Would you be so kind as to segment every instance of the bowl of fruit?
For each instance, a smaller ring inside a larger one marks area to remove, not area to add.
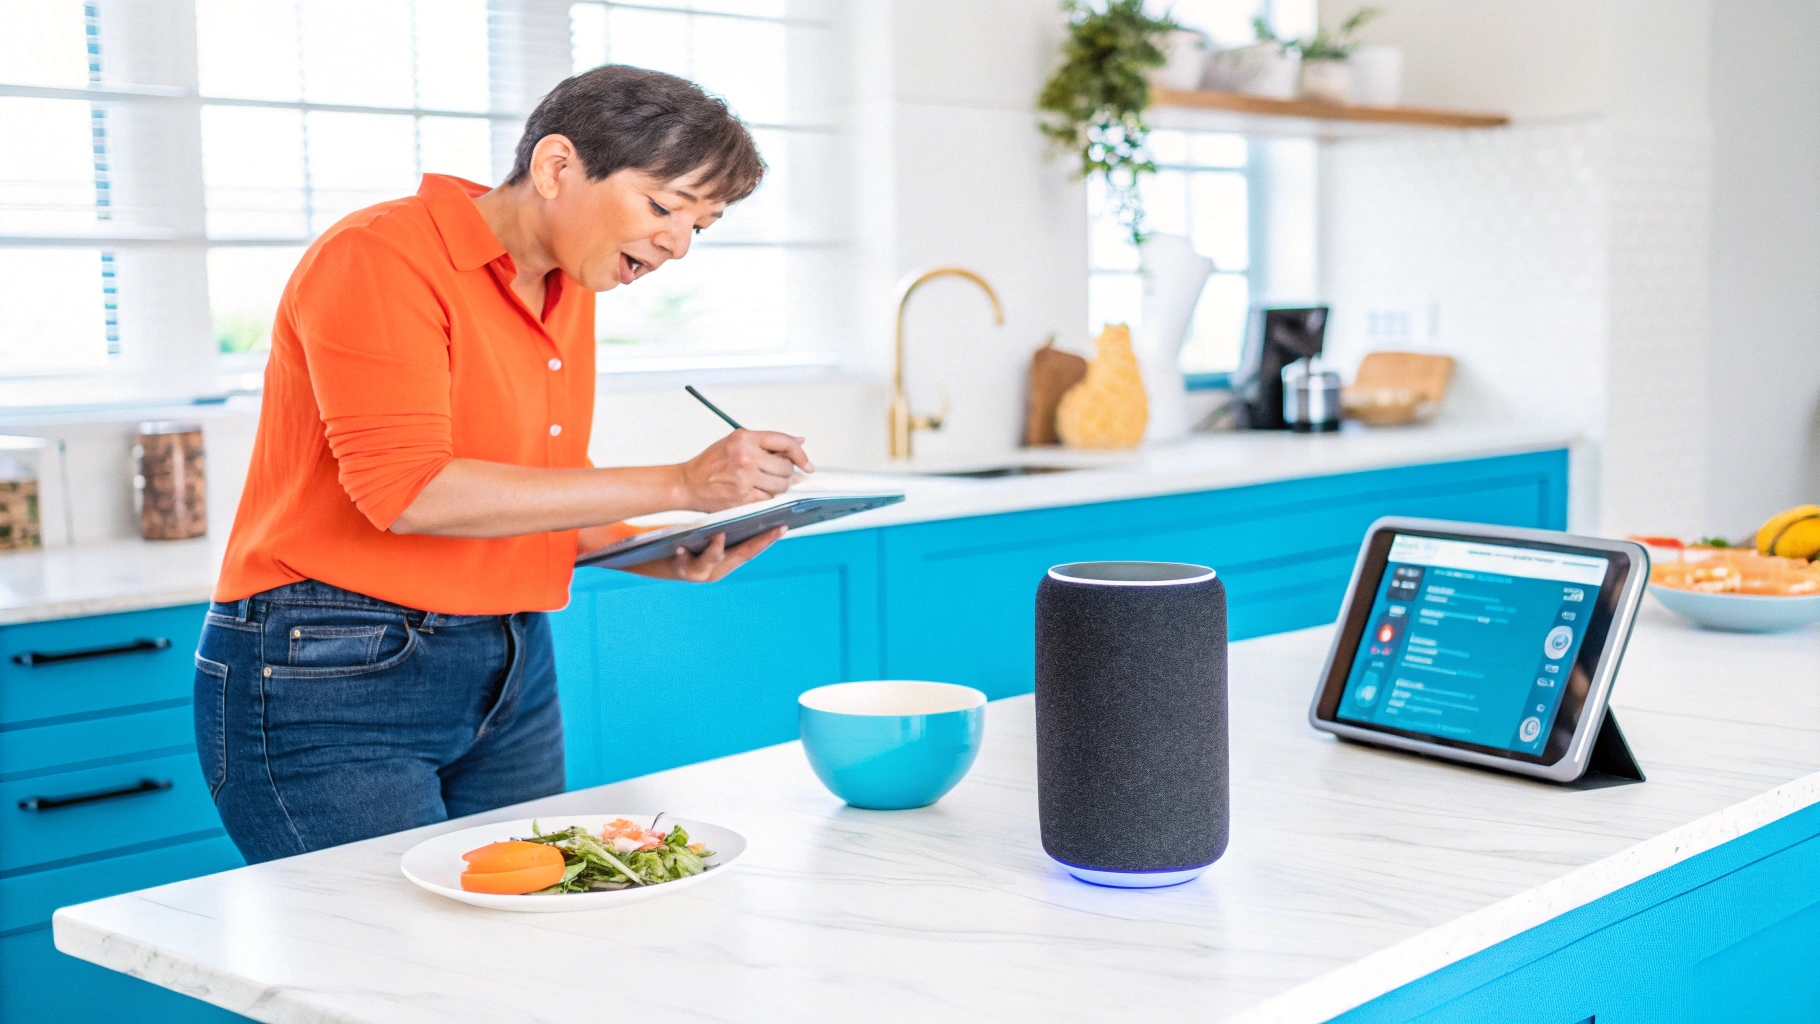
[[[1670,537],[1638,537],[1650,550],[1652,560],[1650,592],[1663,606],[1705,628],[1739,632],[1779,632],[1802,628],[1820,621],[1820,520],[1820,506],[1805,505],[1782,512],[1765,523],[1750,542],[1735,544],[1715,539],[1689,544]]]

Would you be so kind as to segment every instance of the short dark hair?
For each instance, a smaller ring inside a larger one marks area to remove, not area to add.
[[[667,182],[696,171],[708,199],[733,203],[748,196],[758,185],[767,169],[747,128],[722,101],[683,77],[624,65],[604,65],[563,80],[542,99],[527,120],[506,184],[516,184],[528,177],[533,149],[547,134],[566,136],[574,145],[590,180],[599,180],[629,167]]]

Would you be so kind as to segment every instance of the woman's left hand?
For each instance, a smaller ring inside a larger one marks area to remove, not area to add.
[[[726,547],[724,534],[717,535],[700,555],[691,555],[686,549],[678,548],[671,559],[629,567],[625,571],[653,578],[697,582],[713,582],[723,578],[741,565],[755,557],[785,535],[786,527],[779,526],[730,548]]]

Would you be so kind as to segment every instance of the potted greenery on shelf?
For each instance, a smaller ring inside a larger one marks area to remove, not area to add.
[[[1306,98],[1322,102],[1341,104],[1353,102],[1353,71],[1347,61],[1360,44],[1352,37],[1359,29],[1382,14],[1382,9],[1366,7],[1354,10],[1331,35],[1324,26],[1318,26],[1313,36],[1290,41],[1281,40],[1263,17],[1254,19],[1254,29],[1260,42],[1273,42],[1299,53],[1301,60],[1301,94]]]
[[[1038,95],[1039,127],[1057,153],[1079,157],[1081,177],[1101,176],[1115,214],[1136,245],[1143,240],[1143,214],[1138,187],[1139,177],[1156,170],[1145,149],[1149,128],[1143,116],[1151,101],[1150,73],[1168,61],[1162,44],[1168,34],[1181,28],[1171,18],[1147,15],[1142,0],[1064,0],[1062,7],[1069,17],[1068,34],[1062,46],[1062,60]]]

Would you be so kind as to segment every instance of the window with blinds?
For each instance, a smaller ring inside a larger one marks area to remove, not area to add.
[[[99,77],[101,57],[95,4],[3,0],[0,6],[0,77],[9,87],[0,92],[0,374],[37,374],[101,370],[119,345],[113,249],[103,245],[113,211],[109,175],[108,106],[80,98]]]
[[[753,127],[771,171],[761,190],[699,238],[689,257],[600,301],[602,369],[824,360],[846,294],[844,150],[837,123],[843,89],[835,0],[677,0],[649,3],[514,0],[0,0],[0,405],[182,398],[257,385],[277,300],[304,247],[345,213],[415,191],[420,174],[438,171],[493,185],[507,171],[525,114],[565,75],[612,60],[685,75],[725,98]]]
[[[631,3],[585,0],[570,6],[573,70],[578,73],[608,63],[645,67],[690,79],[721,98],[750,126],[769,168],[755,194],[730,209],[722,221],[698,237],[688,257],[631,286],[601,295],[596,314],[603,366],[630,365],[694,354],[711,358],[805,353],[814,349],[811,306],[828,307],[840,294],[839,142],[830,96],[835,95],[834,25],[828,5],[778,0],[680,0],[674,3]]]
[[[486,0],[195,0],[209,300],[214,337],[224,354],[268,348],[272,314],[283,286],[308,241],[351,211],[414,192],[426,170],[492,183],[488,15]]]

